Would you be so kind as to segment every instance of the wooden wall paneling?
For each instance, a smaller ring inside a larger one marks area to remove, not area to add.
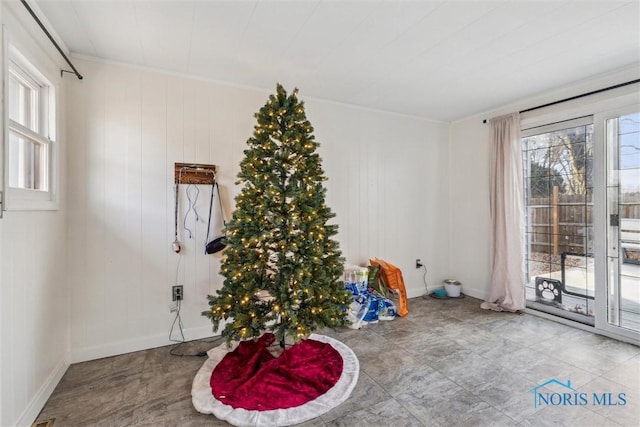
[[[11,286],[11,281],[10,267],[12,264],[11,252],[8,247],[5,250],[6,242],[8,241],[9,231],[5,231],[6,219],[0,222],[0,333],[3,338],[0,342],[0,354],[2,355],[3,363],[7,366],[12,366],[13,356],[7,349],[10,343],[3,337],[10,337],[13,329],[12,324],[13,315],[11,305],[7,301],[13,301],[13,286]],[[0,364],[0,374],[5,379],[0,386],[0,423],[6,422],[14,412],[13,404],[11,400],[13,395],[12,390],[14,381],[13,378],[6,379],[4,372],[4,367]]]
[[[253,116],[270,94],[114,65],[82,61],[88,76],[72,93],[69,122],[72,145],[69,155],[69,227],[70,281],[72,285],[72,349],[79,359],[164,344],[174,314],[168,312],[177,259],[169,247],[173,239],[173,167],[175,162],[216,164],[226,215],[230,218],[239,187],[234,184],[247,138],[251,137],[256,120]],[[423,218],[434,217],[424,198],[416,195],[428,189],[433,193],[440,183],[426,180],[417,166],[427,156],[438,162],[439,151],[430,146],[419,147],[425,134],[447,126],[313,100],[307,103],[307,114],[314,127],[327,177],[327,202],[337,216],[340,246],[347,261],[365,264],[370,256],[386,257],[403,268],[411,267],[420,250],[402,239],[426,241],[427,248],[438,247],[438,240],[413,226]],[[188,240],[182,227],[186,206],[185,188],[180,188],[179,236],[184,245],[178,281],[186,288],[182,314],[187,334],[207,334],[211,323],[199,314],[206,306],[206,294],[215,292],[223,283],[219,273],[220,254],[204,255],[210,186],[202,186],[197,208],[202,218],[194,232],[197,240]],[[415,268],[405,270],[411,293],[420,285]],[[99,234],[107,241],[106,249],[95,249]],[[121,239],[123,253],[110,253]],[[116,198],[124,186],[124,204]],[[102,197],[96,197],[94,189],[103,188]],[[93,171],[95,161],[101,159],[102,166]],[[118,296],[122,288],[127,294],[125,299]],[[120,321],[123,312],[127,321]]]
[[[358,179],[359,187],[358,191],[359,195],[359,200],[357,209],[359,232],[358,251],[357,262],[361,265],[367,265],[372,248],[371,246],[372,236],[374,232],[371,226],[371,212],[369,208],[370,199],[369,182],[370,177],[369,174],[372,158],[369,149],[371,145],[375,145],[376,135],[374,134],[375,128],[375,121],[368,119],[366,114],[362,114],[359,128],[363,130],[361,136],[357,142],[357,152],[356,156],[359,167],[359,174]]]
[[[127,217],[126,204],[126,174],[121,172],[126,170],[126,158],[124,154],[127,134],[127,117],[126,106],[127,98],[126,87],[121,83],[127,79],[127,70],[119,69],[114,71],[115,77],[104,82],[105,88],[105,123],[110,124],[105,127],[105,155],[104,159],[105,189],[104,245],[105,251],[105,288],[106,300],[123,302],[107,305],[113,319],[105,334],[105,339],[116,340],[118,335],[118,331],[127,327],[127,305],[124,301],[129,293],[129,288],[126,278],[126,270],[122,268],[131,255],[125,239]]]
[[[478,297],[487,297],[491,277],[491,251],[485,249],[491,248],[491,221],[489,203],[489,185],[491,149],[490,127],[474,118],[452,124],[449,149],[450,166],[449,183],[450,204],[449,237],[451,243],[448,256],[449,268],[463,284],[463,292]],[[469,221],[469,212],[473,212],[474,221]],[[499,113],[504,115],[510,111],[503,111]],[[495,117],[499,114],[491,114]]]
[[[207,223],[209,219],[209,209],[211,193],[213,189],[211,185],[201,185],[202,216],[201,229],[199,232],[200,239],[196,254],[198,255],[198,268],[197,273],[198,279],[193,290],[192,298],[191,314],[193,317],[193,323],[197,324],[201,322],[201,312],[208,307],[206,298],[210,285],[210,266],[213,256],[209,254],[205,254],[205,249],[207,242]],[[213,140],[213,129],[217,126],[222,124],[218,123],[219,118],[212,115],[211,110],[211,87],[207,94],[209,95],[206,101],[207,114],[209,125],[207,131],[207,148],[208,162],[213,163],[218,142]],[[215,228],[211,228],[209,238],[211,240],[216,232]],[[216,213],[212,209],[212,215]]]
[[[199,163],[207,163],[210,159],[210,150],[209,141],[211,125],[210,108],[210,102],[209,102],[211,90],[210,85],[204,85],[196,92],[195,101],[195,156],[192,160]]]
[[[206,236],[206,226],[208,215],[210,185],[198,185],[199,195],[195,203],[198,219],[192,214],[190,218],[190,226],[193,232],[193,238],[191,242],[191,254],[193,261],[193,280],[184,288],[189,297],[188,307],[183,314],[191,327],[199,320],[200,313],[195,308],[198,304],[198,289],[208,285],[208,258],[204,252]],[[211,89],[209,85],[203,85],[196,94],[195,101],[195,133],[194,137],[195,147],[195,156],[193,160],[198,163],[209,163],[211,151],[210,142],[210,132],[212,125],[210,113],[210,98]]]
[[[9,275],[7,274],[9,257],[9,251],[5,252],[4,243],[7,239],[6,237],[8,233],[4,233],[4,221],[0,221],[0,334],[3,338],[0,342],[0,352],[4,363],[9,363],[7,360],[11,361],[11,357],[6,349],[8,342],[4,337],[10,336],[11,329],[9,327],[12,316],[9,315],[10,308],[7,302],[12,295],[12,286],[9,286]],[[9,379],[0,384],[0,423],[6,422],[4,420],[9,418],[8,411],[11,410],[13,415],[13,407],[10,403],[10,398],[13,394],[9,392],[13,385],[13,379]],[[0,364],[0,375],[4,376],[4,369]]]
[[[56,215],[40,215],[39,220],[33,222],[30,228],[31,242],[39,242],[29,245],[29,256],[31,260],[38,260],[38,268],[30,268],[33,279],[32,286],[27,286],[27,306],[40,308],[59,307],[64,314],[60,316],[64,321],[64,325],[68,325],[68,313],[66,309],[68,301],[68,295],[66,279],[66,251],[60,249],[61,243],[65,241],[66,235],[65,219],[61,211]],[[48,378],[62,359],[66,356],[68,349],[68,331],[61,327],[59,323],[51,320],[51,313],[44,309],[29,310],[25,313],[28,333],[27,338],[30,343],[29,365],[33,367],[31,382],[31,390],[38,391],[43,380]],[[42,357],[43,354],[58,355],[56,358]],[[50,233],[53,238],[49,239],[40,239]]]
[[[168,172],[165,167],[167,163],[166,154],[166,77],[155,73],[149,73],[142,79],[141,96],[142,158],[142,187],[143,213],[142,237],[143,275],[143,286],[146,302],[157,308],[167,301],[167,296],[165,291],[167,283],[166,273],[167,255],[165,243],[166,237],[162,231],[166,229],[166,209],[167,199],[165,189]],[[167,317],[165,313],[156,311],[147,317],[144,322],[146,335],[153,334],[157,329],[157,324],[165,322]]]
[[[439,182],[443,184],[435,188],[428,186],[430,193],[435,195],[429,200],[441,200],[444,206],[434,202],[429,204],[430,216],[435,219],[429,222],[430,227],[438,229],[437,240],[442,244],[429,247],[433,252],[429,255],[439,265],[443,266],[442,276],[436,277],[436,281],[429,282],[429,286],[438,286],[440,281],[445,275],[450,277],[457,270],[452,270],[449,264],[453,261],[450,256],[450,251],[454,243],[451,238],[452,216],[452,194],[450,188],[451,162],[459,159],[451,159],[449,147],[438,143],[441,138],[450,138],[450,133],[448,128],[430,137],[430,151],[437,147],[440,161],[431,158],[429,172],[424,182]],[[464,258],[456,258],[456,264],[467,262]],[[432,167],[437,164],[439,168]]]
[[[3,339],[3,358],[1,368],[3,368],[3,381],[1,385],[3,392],[3,408],[5,419],[19,411],[20,403],[24,403],[26,395],[26,389],[24,383],[13,378],[6,379],[6,375],[4,370],[6,366],[12,366],[18,376],[24,375],[25,365],[20,362],[20,356],[24,350],[23,345],[24,333],[20,309],[24,302],[23,289],[15,285],[19,280],[23,282],[27,281],[21,276],[25,267],[19,261],[23,251],[20,246],[11,248],[7,244],[21,237],[17,235],[19,230],[15,218],[11,224],[5,215],[0,226],[4,229],[4,240],[0,241],[3,246],[3,253],[5,257],[2,261],[3,286],[2,290],[2,316],[3,338],[7,336],[11,337],[10,343]],[[16,302],[8,305],[7,301]],[[8,223],[14,226],[9,228]]]
[[[346,222],[347,231],[346,236],[347,237],[345,251],[347,263],[352,264],[359,264],[361,255],[359,251],[360,247],[360,173],[359,150],[359,136],[350,143],[346,152],[349,161],[348,162],[346,177],[347,190],[349,195],[346,210],[347,213]],[[360,118],[358,112],[351,118],[355,126],[361,128]]]
[[[184,143],[184,110],[185,106],[184,79],[176,77],[167,77],[167,119],[166,123],[167,133],[167,158],[166,169],[170,171],[175,170],[175,163],[183,161]],[[184,284],[184,266],[180,269],[183,254],[176,254],[171,248],[175,232],[175,188],[176,184],[175,173],[168,173],[166,187],[167,201],[166,214],[168,219],[166,233],[167,237],[164,248],[168,255],[168,261],[166,271],[168,281],[167,286],[163,287],[165,291],[167,304],[172,303],[170,296],[173,284]],[[178,226],[180,223],[180,216],[178,212]]]
[[[211,162],[217,165],[217,174],[220,193],[220,197],[226,218],[230,219],[233,211],[235,190],[234,184],[239,167],[235,159],[237,152],[242,150],[246,147],[245,142],[250,135],[251,127],[245,127],[244,112],[248,110],[252,100],[238,95],[235,88],[217,86],[212,89],[210,100],[210,115],[214,124],[211,133]],[[210,294],[215,295],[215,291],[221,288],[224,279],[220,274],[220,264],[222,253],[208,255],[208,276],[206,287],[198,289],[200,307],[203,311],[208,307],[206,295]],[[214,205],[212,221],[212,236],[219,234],[223,224],[219,206]],[[216,193],[214,203],[218,203],[218,195]]]
[[[96,79],[88,81],[89,90],[86,104],[87,120],[86,159],[88,167],[84,179],[87,184],[86,199],[88,203],[87,229],[85,234],[87,251],[86,256],[87,268],[95,283],[88,294],[86,303],[91,324],[95,326],[91,333],[96,335],[91,339],[95,340],[109,335],[109,324],[103,320],[110,317],[108,311],[111,306],[104,301],[110,301],[106,286],[108,282],[106,275],[105,224],[105,211],[106,207],[105,190],[105,102],[107,83],[106,75],[98,74]]]
[[[351,164],[351,158],[346,151],[347,147],[341,144],[340,128],[347,119],[341,116],[335,118],[334,126],[319,126],[315,123],[317,119],[327,115],[328,106],[317,103],[305,103],[307,117],[316,129],[315,133],[316,141],[320,143],[318,152],[323,160],[323,167],[326,175],[329,179],[326,183],[327,193],[326,202],[336,216],[331,222],[339,225],[338,234],[335,238],[340,242],[340,249],[349,263],[348,235],[349,231],[346,225],[348,221],[348,209],[350,197],[348,180],[349,168]]]
[[[370,125],[371,131],[367,138],[363,140],[361,150],[367,153],[365,157],[366,164],[364,165],[366,172],[365,184],[367,188],[365,206],[366,206],[368,225],[368,244],[365,253],[367,260],[376,256],[380,251],[380,233],[377,231],[380,223],[381,209],[377,209],[382,205],[380,194],[382,190],[379,180],[383,170],[379,150],[381,142],[379,138],[375,138],[375,135],[385,135],[384,130],[379,122],[375,122]]]
[[[127,120],[122,124],[126,130],[126,137],[120,146],[125,158],[125,166],[123,172],[126,178],[125,204],[126,220],[124,235],[124,246],[128,257],[121,267],[125,277],[124,281],[127,289],[127,297],[122,303],[126,308],[127,325],[132,336],[144,336],[144,320],[146,316],[147,294],[143,287],[143,236],[142,225],[144,220],[143,211],[147,209],[143,205],[143,183],[142,179],[143,161],[142,132],[143,132],[141,107],[142,103],[142,87],[143,73],[137,70],[126,70],[129,74],[120,82],[126,94],[124,108]],[[122,340],[122,331],[119,331],[120,335],[118,340]]]
[[[13,324],[15,336],[12,343],[16,357],[14,359],[14,367],[23,380],[13,382],[13,390],[14,396],[13,400],[14,408],[25,407],[28,403],[29,390],[31,384],[28,379],[32,362],[32,349],[29,345],[31,332],[28,326],[27,311],[13,310],[13,315],[15,320]],[[16,262],[12,280],[15,291],[14,297],[16,302],[16,307],[29,307],[30,303],[28,291],[34,286],[32,270],[24,260],[30,259],[31,255],[27,245],[16,245],[13,249],[16,253]],[[9,240],[15,242],[22,240],[26,242],[33,242],[33,226],[24,227],[35,216],[30,213],[17,220],[19,226],[14,229],[16,233]],[[16,232],[22,229],[24,234],[20,235]],[[19,282],[23,288],[16,286]]]
[[[212,189],[211,185],[202,184],[203,193],[204,208],[202,230],[202,240],[200,245],[198,254],[200,258],[198,265],[198,280],[195,285],[192,297],[191,313],[194,319],[194,325],[201,322],[201,312],[208,307],[206,296],[209,292],[211,281],[211,266],[214,255],[204,253],[207,242],[207,223],[209,220],[209,204]],[[220,140],[215,138],[217,128],[226,126],[220,117],[215,107],[220,101],[217,95],[216,86],[208,85],[206,95],[202,101],[202,105],[206,114],[207,129],[206,136],[202,142],[206,142],[206,150],[203,146],[203,161],[210,164],[217,164],[217,157],[223,144]],[[212,239],[216,233],[215,222],[215,217],[211,218],[210,235],[208,239]],[[212,216],[215,215],[216,210],[212,210]]]
[[[20,363],[20,349],[18,345],[19,340],[23,338],[19,323],[20,303],[8,304],[8,301],[19,301],[19,288],[13,284],[19,279],[16,271],[18,264],[17,259],[19,255],[17,248],[9,248],[5,242],[13,241],[16,232],[6,225],[8,223],[5,216],[2,221],[3,233],[3,257],[2,273],[3,277],[2,300],[2,317],[3,337],[11,337],[10,343],[6,339],[2,340],[3,349],[2,357],[3,381],[1,385],[3,391],[2,396],[3,419],[8,420],[18,412],[20,408],[17,397],[25,393],[19,391],[20,383],[16,378],[8,378],[4,370],[6,366],[13,366],[17,376],[21,376],[23,367]]]
[[[68,83],[67,92],[73,101],[69,102],[67,112],[68,122],[74,125],[67,128],[67,154],[68,158],[67,181],[67,202],[68,216],[67,220],[68,238],[68,282],[70,291],[70,323],[75,326],[71,329],[70,342],[71,347],[82,345],[89,313],[87,305],[89,286],[80,286],[82,278],[88,276],[85,254],[87,253],[86,224],[89,217],[86,193],[87,182],[85,179],[87,167],[87,118],[86,114],[87,96],[86,83],[82,85],[78,82]]]
[[[212,88],[211,95],[209,99],[209,108],[211,119],[214,124],[211,133],[210,147],[211,146],[209,162],[219,164],[217,176],[220,194],[223,194],[224,187],[228,180],[224,173],[228,169],[227,158],[230,150],[228,146],[232,143],[231,134],[232,126],[224,125],[233,123],[231,113],[226,102],[228,98],[223,88]],[[221,253],[207,255],[207,278],[203,287],[199,288],[196,296],[198,300],[196,306],[203,311],[208,307],[206,295],[215,295],[215,290],[220,288],[222,280],[219,276]],[[218,197],[215,193],[214,207],[211,220],[211,237],[218,235],[222,227]]]
[[[183,137],[183,156],[182,160],[186,163],[196,161],[196,142],[197,112],[196,98],[198,93],[202,90],[203,83],[198,81],[187,80],[184,82]],[[181,186],[179,193],[180,202],[179,207],[179,233],[183,247],[183,257],[181,261],[181,265],[183,282],[182,284],[185,288],[185,292],[190,292],[189,290],[195,281],[195,258],[193,257],[194,249],[193,240],[189,238],[184,226],[184,218],[188,208],[188,203],[186,195],[186,190],[187,186]],[[193,225],[189,228],[193,229]]]

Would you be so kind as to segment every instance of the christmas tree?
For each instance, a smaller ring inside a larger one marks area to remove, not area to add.
[[[215,296],[208,296],[210,308],[202,314],[211,319],[215,330],[219,329],[220,321],[226,321],[222,334],[228,341],[259,337],[266,330],[272,331],[283,347],[287,336],[298,342],[317,329],[345,324],[345,308],[352,300],[340,280],[343,270],[338,243],[331,238],[337,234],[337,226],[327,223],[334,215],[325,203],[324,177],[311,124],[306,117],[303,103],[297,99],[297,88],[289,96],[279,83],[277,90],[255,116],[257,120],[253,135],[248,141],[236,183],[242,185],[232,218],[226,225],[226,245],[221,266],[221,273],[225,279],[222,287]]]

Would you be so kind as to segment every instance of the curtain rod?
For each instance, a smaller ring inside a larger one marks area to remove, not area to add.
[[[545,104],[533,107],[519,111],[520,114],[555,105],[588,96],[611,90],[633,84],[640,83],[640,79],[633,80],[622,83],[604,88],[592,91],[563,99]],[[487,123],[488,119],[484,119],[482,123]]]
[[[79,80],[83,80],[83,76],[79,73],[70,60],[52,36],[38,17],[32,9],[25,0],[21,0],[21,2],[25,7],[31,15],[36,22],[40,27],[62,56],[72,69],[74,71],[61,70],[61,77],[64,72],[72,73],[76,75]]]

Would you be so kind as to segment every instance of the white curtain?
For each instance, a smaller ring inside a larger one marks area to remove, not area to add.
[[[492,225],[492,235],[493,241],[491,286],[488,298],[480,307],[499,311],[516,311],[525,308],[525,295],[523,263],[524,255],[523,216],[523,177],[520,129],[520,118],[518,112],[490,120],[492,147],[490,202]]]

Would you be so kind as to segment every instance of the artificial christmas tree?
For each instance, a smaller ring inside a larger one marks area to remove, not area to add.
[[[345,324],[345,309],[352,299],[340,281],[343,269],[343,263],[337,242],[331,238],[337,233],[337,225],[327,224],[334,215],[325,203],[324,176],[311,124],[306,117],[303,103],[297,99],[297,88],[289,96],[279,83],[276,93],[270,96],[267,103],[255,115],[257,122],[240,165],[237,184],[242,185],[232,218],[226,225],[226,246],[221,266],[221,273],[225,278],[223,286],[215,296],[208,296],[210,309],[202,313],[211,319],[216,331],[222,321],[226,321],[222,334],[228,341],[259,337],[266,330],[272,331],[283,348],[286,336],[297,342],[309,336],[312,331],[326,326],[331,327]]]

